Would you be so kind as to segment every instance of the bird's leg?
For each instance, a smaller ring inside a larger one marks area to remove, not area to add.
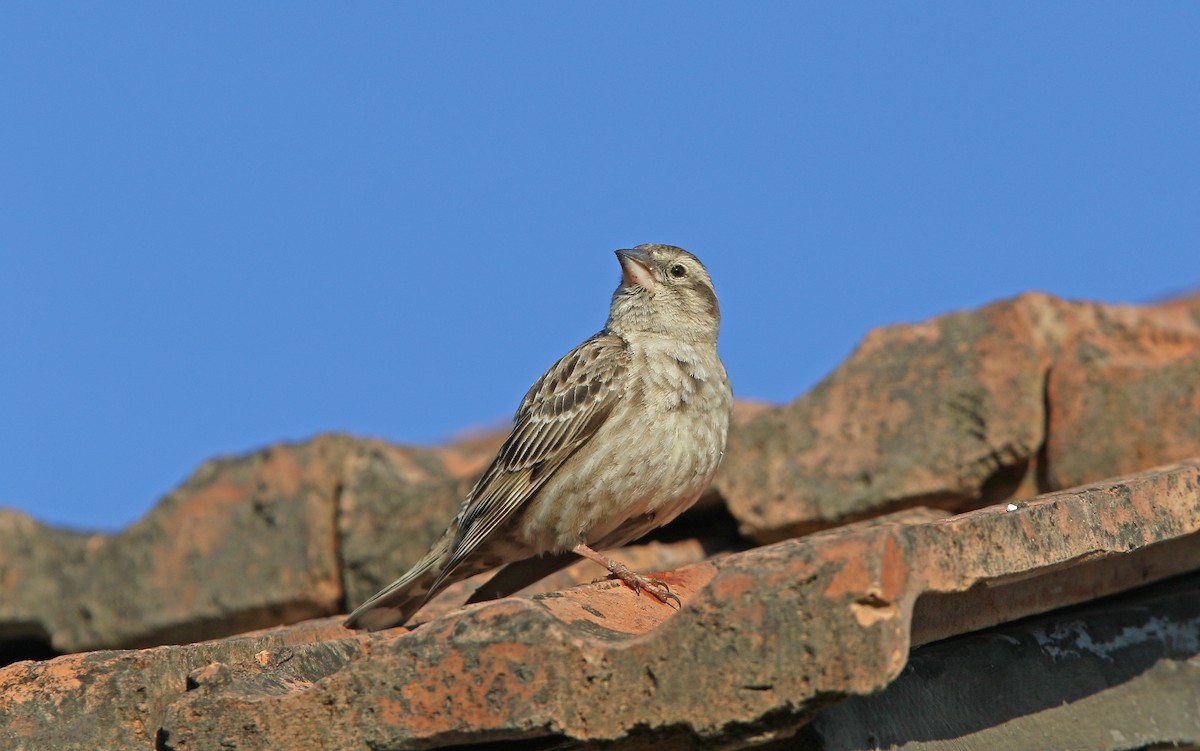
[[[598,552],[583,544],[578,544],[572,551],[605,567],[610,571],[612,576],[622,581],[639,595],[642,590],[646,591],[665,604],[671,598],[681,607],[682,603],[679,597],[671,592],[667,584],[663,581],[638,574],[629,569],[625,564],[614,560]]]

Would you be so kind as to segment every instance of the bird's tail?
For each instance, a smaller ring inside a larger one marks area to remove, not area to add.
[[[406,573],[394,582],[367,600],[350,614],[344,623],[347,628],[364,628],[375,631],[404,623],[413,615],[439,590],[461,577],[442,577],[453,541],[453,535],[444,534],[422,558]]]

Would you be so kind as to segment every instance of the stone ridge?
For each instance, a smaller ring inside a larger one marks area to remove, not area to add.
[[[684,602],[679,611],[606,581],[545,596],[515,597],[456,610],[409,631],[350,632],[328,621],[193,645],[69,656],[46,662],[22,662],[0,671],[0,687],[15,748],[76,748],[237,749],[310,748],[418,748],[506,739],[615,742],[630,749],[649,736],[664,748],[742,748],[791,736],[834,698],[871,695],[899,677],[914,643],[943,638],[1103,596],[1200,567],[1200,462],[1191,462],[1034,499],[1012,510],[1005,504],[951,517],[925,511],[865,522],[680,568],[664,576]],[[1136,567],[1125,557],[1140,553]]]

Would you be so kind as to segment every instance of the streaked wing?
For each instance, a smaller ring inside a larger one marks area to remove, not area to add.
[[[442,575],[443,580],[500,525],[537,492],[561,465],[592,438],[611,413],[621,396],[623,379],[628,369],[629,355],[620,337],[602,333],[588,339],[558,361],[529,390],[516,413],[514,428],[493,462],[478,481],[463,509],[450,561]]]

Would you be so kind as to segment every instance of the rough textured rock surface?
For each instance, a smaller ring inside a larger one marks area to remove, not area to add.
[[[340,490],[338,523],[339,545],[347,603],[359,603],[393,580],[421,557],[457,511],[476,474],[485,467],[502,438],[488,436],[485,451],[473,451],[465,456],[454,450],[418,453],[381,444],[366,446],[347,461]]]
[[[1200,298],[1187,298],[1149,307],[1072,302],[1033,292],[975,310],[950,313],[922,323],[890,326],[870,332],[850,357],[814,389],[788,405],[761,413],[734,430],[717,486],[747,536],[766,542],[903,505],[929,505],[958,509],[1070,486],[1079,480],[1113,476],[1113,454],[1121,453],[1120,468],[1125,472],[1200,454],[1194,407],[1197,359],[1200,355]],[[1092,447],[1077,434],[1103,425],[1114,426],[1111,446]],[[1126,386],[1140,388],[1140,395],[1104,402]],[[1154,418],[1166,416],[1170,431],[1145,441],[1157,428]],[[1140,378],[1128,372],[1131,363],[1155,366]],[[1125,367],[1117,384],[1105,379],[1114,367]],[[1077,395],[1075,386],[1083,386],[1091,395]]]
[[[0,747],[10,751],[153,750],[164,710],[189,689],[222,681],[231,675],[222,665],[256,665],[278,650],[286,651],[295,644],[310,644],[310,652],[296,664],[307,676],[298,680],[288,668],[277,670],[272,677],[280,685],[300,686],[319,675],[323,665],[338,665],[338,655],[352,647],[340,625],[325,621],[217,641],[132,651],[102,651],[69,655],[42,662],[18,662],[0,671]],[[281,741],[280,748],[297,747]]]
[[[139,521],[118,535],[66,535],[24,522],[21,537],[0,540],[0,570],[7,595],[0,599],[0,621],[23,623],[46,638],[56,651],[67,652],[113,645],[126,646],[181,641],[234,633],[269,623],[290,622],[337,611],[342,598],[336,554],[333,467],[339,460],[343,442],[333,437],[303,446],[266,449],[249,456],[208,462]],[[39,548],[41,556],[26,555],[30,547]]]
[[[663,575],[684,601],[679,611],[610,581],[534,597],[514,597],[455,610],[414,629],[354,635],[326,622],[195,645],[61,657],[50,662],[21,662],[0,671],[6,728],[16,748],[274,749],[279,747],[404,749],[505,740],[562,743],[606,741],[625,748],[748,748],[791,737],[823,707],[841,698],[874,694],[902,674],[911,647],[1200,569],[1200,463],[1187,463],[1035,499],[1012,510],[1002,505],[951,517],[933,511],[913,511],[686,566]]]
[[[383,498],[416,498],[405,512],[392,511],[394,522],[380,526],[381,532],[393,532],[403,520],[416,525],[445,524],[444,510],[430,501],[444,496],[481,462],[475,440],[461,449],[404,448],[332,434],[302,444],[276,445],[245,456],[209,461],[133,526],[117,535],[79,533],[53,529],[13,511],[0,512],[0,638],[40,642],[60,653],[90,649],[188,642],[344,611],[345,587],[363,590],[357,562],[387,543],[359,530],[371,520],[365,512],[349,522],[339,506],[345,492],[360,509]],[[389,542],[404,553],[408,537],[398,533]],[[339,546],[339,534],[350,539],[355,548]]]
[[[1048,385],[1049,402],[1053,405],[1046,451],[1048,481],[1052,487],[1067,487],[1134,470],[1156,462],[1175,461],[1200,454],[1200,348],[1174,359],[1161,361],[1139,358],[1105,359],[1083,367],[1052,369]]]

